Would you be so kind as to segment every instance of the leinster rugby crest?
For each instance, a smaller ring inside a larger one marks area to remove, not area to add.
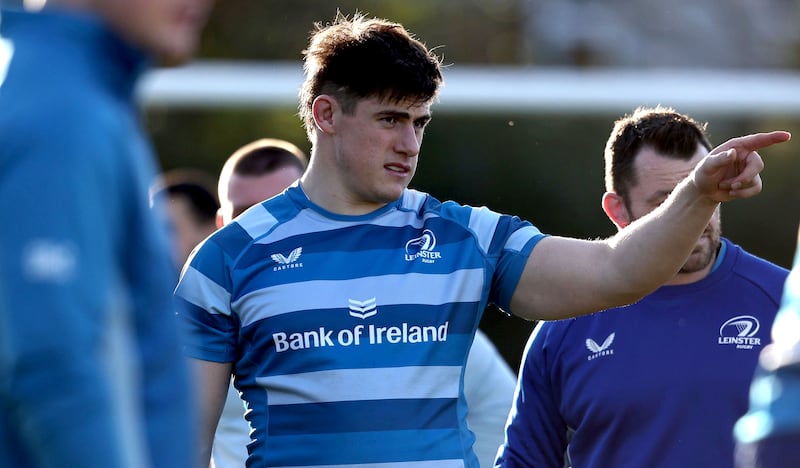
[[[435,250],[436,244],[436,238],[433,232],[429,229],[425,229],[421,236],[412,239],[406,242],[405,247],[405,260],[409,262],[419,259],[424,263],[434,263],[436,259],[441,259],[441,252]]]

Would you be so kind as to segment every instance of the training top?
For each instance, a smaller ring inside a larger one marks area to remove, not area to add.
[[[772,326],[773,344],[766,350],[762,351],[758,369],[751,387],[749,412],[737,422],[734,432],[737,440],[737,461],[742,468],[784,468],[800,460],[800,340],[797,333],[800,326],[800,237],[792,270],[785,284],[781,307]]]
[[[534,226],[515,217],[449,202],[442,203],[425,193],[406,189],[399,200],[369,214],[354,217],[331,213],[312,203],[297,183],[280,195],[255,206],[206,240],[191,259],[176,289],[190,357],[217,362],[234,362],[234,381],[248,405],[247,417],[252,428],[248,466],[392,466],[413,461],[417,467],[478,467],[472,448],[473,436],[465,423],[467,407],[463,396],[463,370],[483,310],[490,301],[506,311],[530,251],[543,236]]]
[[[769,343],[769,329],[777,311],[787,270],[748,253],[724,238],[715,269],[703,280],[684,285],[664,286],[634,304],[572,319],[538,323],[525,349],[515,404],[499,464],[505,467],[563,467],[567,450],[573,466],[585,468],[630,467],[732,467],[734,449],[732,432],[735,420],[747,411],[748,392],[760,351]]]
[[[0,209],[8,218],[0,232],[0,450],[0,467],[50,466],[105,467],[153,466],[174,468],[191,466],[194,439],[188,371],[180,346],[171,291],[177,275],[170,255],[166,230],[155,222],[149,204],[147,188],[156,171],[155,161],[139,121],[140,111],[134,101],[135,84],[148,65],[147,57],[124,42],[94,15],[46,9],[35,14],[2,10],[0,20]]]

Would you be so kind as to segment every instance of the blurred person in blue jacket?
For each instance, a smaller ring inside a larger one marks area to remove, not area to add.
[[[738,421],[735,427],[735,434],[737,442],[736,463],[739,468],[780,468],[797,465],[800,461],[800,230],[797,249],[792,270],[785,284],[781,307],[771,329],[773,342],[762,351],[755,377],[751,386],[749,412]]]
[[[39,13],[3,8],[0,20],[0,208],[14,218],[0,233],[0,412],[0,467],[188,467],[194,464],[195,423],[186,360],[182,357],[171,297],[175,274],[165,233],[154,220],[148,201],[148,185],[158,169],[142,124],[133,93],[139,78],[152,65],[176,65],[186,60],[193,54],[213,0],[50,0]]]

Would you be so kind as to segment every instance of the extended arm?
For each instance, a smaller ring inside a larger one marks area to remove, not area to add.
[[[756,150],[790,139],[787,132],[770,132],[735,138],[714,149],[676,189],[660,207],[608,239],[594,241],[552,237],[541,240],[530,255],[511,302],[511,312],[524,318],[549,320],[575,316],[636,301],[670,279],[685,261],[719,203],[737,198],[748,198],[761,192],[760,172],[764,164]]]

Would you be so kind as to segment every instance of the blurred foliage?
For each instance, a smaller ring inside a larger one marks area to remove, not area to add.
[[[602,150],[616,115],[472,114],[437,113],[427,131],[413,187],[430,192],[440,200],[454,199],[467,204],[488,206],[497,211],[516,214],[548,233],[591,238],[613,234],[615,228],[601,211],[600,200],[604,190]],[[337,8],[348,15],[357,10],[402,23],[430,47],[442,46],[436,50],[446,63],[514,64],[521,56],[519,1],[509,0],[441,0],[371,1],[283,0],[262,1],[228,0],[218,3],[203,40],[199,58],[250,60],[299,60],[313,23],[333,19]],[[217,175],[226,157],[243,144],[264,136],[288,139],[307,151],[311,150],[295,108],[235,109],[186,109],[148,108],[147,119],[163,168],[196,167]],[[800,215],[800,189],[798,183],[797,142],[765,150],[764,193],[752,199],[726,204],[723,209],[723,233],[753,253],[785,266],[790,266]],[[515,369],[532,324],[491,310],[480,324]],[[800,137],[800,117],[775,119],[725,118],[692,115],[699,120],[708,120],[711,139],[719,143],[730,137],[756,131],[787,129]]]
[[[519,20],[521,3],[515,0],[414,0],[398,1],[376,0],[342,0],[335,2],[327,0],[277,0],[263,1],[241,0],[226,0],[218,3],[205,32],[199,56],[209,58],[260,60],[299,60],[315,23],[328,23],[340,12],[348,16],[358,12],[399,22],[444,58],[446,62],[469,63],[517,63],[522,26]]]

